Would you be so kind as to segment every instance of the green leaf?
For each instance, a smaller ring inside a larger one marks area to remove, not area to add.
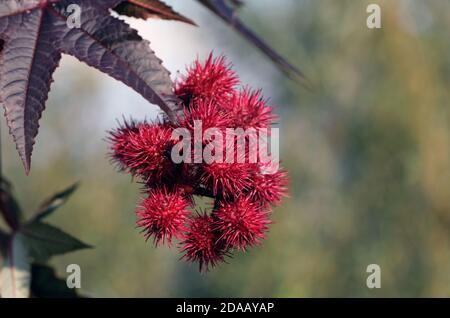
[[[70,197],[78,187],[79,183],[77,182],[66,189],[53,195],[53,196],[44,201],[44,202],[36,213],[34,217],[31,222],[43,219],[49,215],[58,208],[67,202]]]
[[[12,192],[12,185],[10,181],[5,178],[1,176],[0,177],[0,187],[3,189],[8,192]]]
[[[28,298],[30,293],[31,274],[30,271],[31,266],[30,262],[29,253],[24,239],[22,235],[19,233],[13,236],[9,242],[8,247],[7,255],[4,261],[4,265],[0,273],[0,296],[3,298]]]
[[[0,213],[3,217],[5,221],[12,230],[16,230],[19,226],[22,214],[21,208],[14,197],[12,193],[12,187],[8,181],[2,178],[0,181]]]
[[[77,298],[82,296],[77,294],[76,289],[71,289],[67,287],[66,281],[56,276],[55,270],[47,265],[33,264],[31,272],[32,273],[31,286],[31,292],[33,297],[44,298]]]
[[[3,262],[6,257],[7,253],[7,249],[9,240],[9,236],[7,234],[0,230],[0,270],[1,270],[3,266]]]
[[[21,228],[20,232],[23,234],[27,245],[30,251],[30,256],[37,262],[44,262],[53,256],[91,247],[70,235],[51,225],[37,221],[32,223],[28,224]]]

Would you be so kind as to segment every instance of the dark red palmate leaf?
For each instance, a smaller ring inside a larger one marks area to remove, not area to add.
[[[196,24],[193,21],[175,11],[169,6],[163,2],[158,0],[129,0],[121,3],[113,9],[120,14],[141,19],[156,18],[167,20],[174,20],[194,25]]]
[[[178,109],[178,100],[173,94],[173,86],[169,74],[149,46],[149,42],[145,41],[124,22],[111,16],[109,10],[117,6],[122,0],[1,0],[0,5],[0,41],[2,49],[0,55],[0,102],[3,106],[9,127],[27,172],[29,171],[32,151],[39,126],[39,120],[44,109],[53,75],[63,53],[71,55],[91,66],[130,86],[150,102],[159,105],[172,119]],[[81,10],[80,27],[70,28],[67,22],[73,12],[68,12],[69,5],[78,5]]]

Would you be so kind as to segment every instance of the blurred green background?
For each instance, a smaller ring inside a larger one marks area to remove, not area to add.
[[[50,222],[93,245],[96,249],[55,257],[52,261],[61,277],[69,263],[80,264],[82,271],[82,293],[96,297],[192,297],[209,296],[232,297],[309,297],[450,296],[450,1],[376,0],[369,1],[339,0],[248,0],[241,16],[274,46],[307,74],[315,88],[308,92],[285,78],[259,53],[194,1],[171,0],[169,4],[198,22],[199,28],[166,21],[129,21],[148,39],[174,76],[198,56],[203,59],[210,51],[226,54],[245,83],[263,89],[280,115],[281,157],[290,174],[290,196],[274,214],[275,223],[263,245],[235,258],[206,274],[198,273],[196,266],[180,261],[177,249],[158,248],[146,243],[135,227],[134,209],[140,196],[138,188],[127,175],[117,173],[107,159],[106,129],[115,128],[120,117],[153,118],[158,111],[130,89],[71,58],[65,58],[57,73],[35,148],[31,176],[25,175],[11,139],[7,134],[5,119],[1,119],[4,173],[15,185],[15,192],[28,214],[47,196],[79,179],[81,187],[65,206],[51,217]],[[366,25],[368,3],[379,3],[382,8],[382,30],[369,30]],[[382,272],[382,289],[366,288],[366,266],[373,263],[380,264]]]

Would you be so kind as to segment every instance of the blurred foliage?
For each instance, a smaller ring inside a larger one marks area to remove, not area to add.
[[[274,214],[275,223],[263,246],[233,259],[204,276],[196,268],[179,261],[176,250],[157,249],[145,242],[135,227],[134,208],[139,197],[139,189],[127,176],[116,173],[108,161],[106,142],[97,137],[94,119],[103,108],[98,107],[105,99],[95,91],[101,90],[100,77],[94,77],[85,68],[65,70],[73,73],[52,93],[46,117],[42,119],[41,147],[34,154],[34,166],[30,177],[26,177],[2,123],[4,173],[14,182],[19,200],[26,203],[25,210],[36,205],[41,197],[58,189],[59,185],[81,180],[80,190],[59,214],[50,217],[52,222],[94,245],[95,249],[75,253],[53,260],[59,276],[65,275],[66,266],[74,262],[82,267],[82,293],[91,296],[181,297],[188,296],[257,297],[376,296],[450,296],[450,81],[450,2],[439,0],[354,1],[350,0],[282,0],[272,4],[252,6],[242,12],[263,35],[295,64],[301,66],[314,84],[314,91],[308,92],[279,75],[268,74],[277,97],[272,100],[281,116],[282,158],[291,176],[291,195]],[[366,26],[366,6],[374,1],[382,6],[383,29],[370,31]],[[366,286],[366,266],[374,262],[382,267],[382,289],[370,291]]]

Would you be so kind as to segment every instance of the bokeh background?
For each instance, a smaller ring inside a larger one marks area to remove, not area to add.
[[[196,266],[182,262],[176,249],[156,248],[144,241],[135,226],[134,208],[140,196],[139,188],[128,175],[117,173],[107,159],[106,130],[114,128],[121,117],[154,118],[159,111],[130,89],[68,56],[57,71],[34,152],[31,175],[26,177],[2,117],[3,172],[15,185],[15,192],[27,213],[31,214],[42,199],[76,181],[81,181],[81,187],[68,203],[48,220],[96,248],[54,258],[51,262],[62,277],[68,264],[75,263],[82,267],[82,293],[96,297],[192,297],[209,296],[232,297],[307,297],[450,296],[450,2],[439,0],[360,0],[249,0],[240,15],[275,47],[306,73],[315,87],[307,91],[285,77],[255,49],[193,0],[173,0],[167,2],[199,24],[198,28],[174,22],[128,20],[152,45],[174,77],[197,57],[205,58],[210,51],[227,55],[246,84],[262,88],[280,115],[281,157],[291,176],[290,196],[274,214],[275,222],[264,244],[205,274],[198,273]],[[382,30],[369,30],[366,26],[366,6],[373,2],[382,6]],[[366,267],[374,262],[382,268],[382,289],[366,288]]]

